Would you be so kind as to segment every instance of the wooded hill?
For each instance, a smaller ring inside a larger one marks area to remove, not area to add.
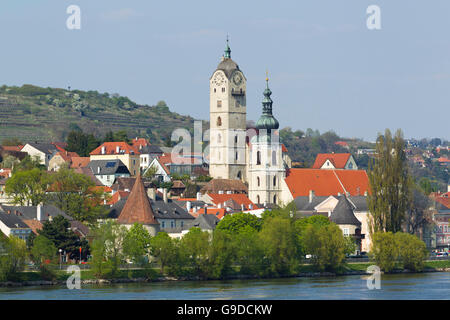
[[[71,90],[54,88],[43,88],[31,85],[24,85],[20,87],[12,87],[4,86],[0,87],[0,141],[11,138],[16,138],[23,142],[46,141],[64,141],[70,131],[79,128],[96,136],[103,136],[109,131],[125,130],[130,137],[138,136],[148,138],[152,143],[164,145],[175,128],[185,128],[192,131],[194,118],[171,112],[164,101],[160,101],[155,106],[140,105],[123,96],[117,94],[101,93],[94,91]]]

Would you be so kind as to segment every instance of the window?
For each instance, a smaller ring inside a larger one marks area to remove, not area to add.
[[[237,162],[238,158],[238,152],[236,152],[235,155],[235,159]]]
[[[217,126],[219,126],[219,128],[222,124],[222,122],[221,117],[218,117],[217,120]]]
[[[162,221],[161,223],[161,227],[164,228],[165,228],[165,221]]]
[[[272,165],[277,165],[277,156],[276,151],[272,151]]]
[[[259,165],[261,164],[261,155],[260,151],[257,151],[257,159],[256,164]]]
[[[259,188],[260,184],[260,179],[261,178],[257,177],[257,185]]]
[[[348,168],[351,169],[353,168],[353,165],[350,161]]]
[[[216,88],[214,88],[214,93],[216,93]]]
[[[277,202],[277,198],[275,194],[273,197],[273,203],[276,204]]]
[[[238,137],[236,134],[235,139],[235,144],[239,143],[238,142]]]
[[[221,135],[219,132],[217,140],[219,144],[220,142],[221,144]]]
[[[223,86],[222,88],[222,92],[225,92],[225,88]]]
[[[349,229],[347,228],[343,228],[343,235],[345,236],[349,236]]]
[[[276,186],[276,176],[274,176],[273,179],[273,186]]]
[[[241,179],[242,175],[241,176],[241,171],[239,171],[237,175],[237,179]]]
[[[217,106],[218,108],[222,107],[222,101],[220,100],[217,101]]]
[[[260,204],[260,197],[261,196],[257,195],[257,203]]]
[[[171,228],[174,228],[175,227],[174,222],[175,221],[171,221]]]

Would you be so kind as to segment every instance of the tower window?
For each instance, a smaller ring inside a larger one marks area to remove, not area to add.
[[[222,92],[225,92],[225,88],[223,86],[222,88]]]
[[[257,151],[257,159],[256,164],[259,165],[261,164],[261,155],[260,151]]]
[[[238,158],[238,152],[236,152],[235,155],[235,159],[237,162]]]
[[[241,176],[241,171],[239,171],[237,175],[237,179],[241,179],[242,175]]]
[[[217,126],[221,126],[222,124],[222,122],[221,117],[218,117],[217,120]]]
[[[260,184],[260,179],[261,178],[257,177],[257,185],[259,188]]]
[[[260,204],[260,197],[261,196],[257,195],[257,203]]]
[[[222,107],[222,101],[220,100],[217,101],[217,106],[218,108]]]
[[[216,88],[214,88],[214,93],[216,93]]]
[[[276,186],[276,176],[274,176],[273,179],[273,186]]]
[[[277,202],[277,198],[275,194],[273,197],[273,203],[276,204]]]
[[[235,139],[235,144],[239,143],[238,142],[238,137],[236,134]]]

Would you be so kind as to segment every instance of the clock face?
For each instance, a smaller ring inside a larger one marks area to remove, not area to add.
[[[233,77],[233,81],[235,85],[240,85],[242,81],[242,77],[240,73],[239,74],[238,72],[234,74]]]
[[[217,86],[221,86],[224,82],[225,81],[224,76],[222,73],[217,73],[214,78],[213,81]]]

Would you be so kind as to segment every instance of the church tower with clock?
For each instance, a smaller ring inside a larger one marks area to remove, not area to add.
[[[216,69],[210,79],[210,142],[209,159],[210,165],[209,170],[212,177],[218,179],[238,179],[246,182],[247,161],[246,156],[246,79],[236,62],[231,59],[231,50],[227,40],[227,44],[224,56]]]

